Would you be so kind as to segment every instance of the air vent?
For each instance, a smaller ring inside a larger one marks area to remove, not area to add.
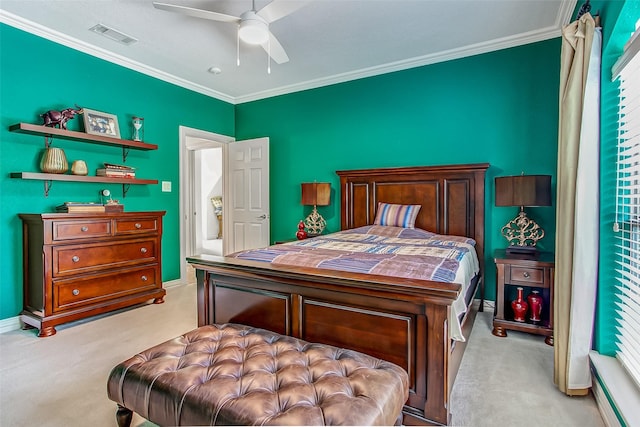
[[[112,28],[106,26],[102,24],[98,24],[89,29],[89,30],[96,33],[125,45],[130,45],[138,41],[137,39],[127,35],[123,33]]]

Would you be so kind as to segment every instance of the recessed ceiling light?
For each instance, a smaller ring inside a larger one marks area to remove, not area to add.
[[[210,67],[208,70],[208,72],[213,74],[216,75],[221,73],[222,71],[222,69],[218,67]]]
[[[130,45],[138,41],[136,38],[127,35],[119,31],[101,24],[97,24],[89,29],[91,31],[113,40],[126,45]]]

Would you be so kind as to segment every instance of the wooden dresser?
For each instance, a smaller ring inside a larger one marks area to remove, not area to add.
[[[161,261],[162,218],[165,211],[150,212],[82,213],[19,214],[23,225],[23,293],[24,308],[20,318],[25,324],[38,328],[40,338],[56,334],[55,325],[80,319],[137,304],[153,299],[155,304],[164,302],[165,291],[162,286]]]

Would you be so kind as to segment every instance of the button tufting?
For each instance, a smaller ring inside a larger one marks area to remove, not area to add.
[[[188,419],[190,424],[208,425],[213,419],[225,424],[323,425],[334,424],[338,421],[351,425],[372,424],[371,414],[379,414],[382,407],[391,409],[388,414],[380,414],[375,424],[393,424],[408,395],[408,380],[405,372],[395,365],[358,353],[320,344],[310,344],[298,339],[240,325],[227,324],[202,327],[144,352],[129,361],[109,379],[110,396],[113,400],[112,386],[122,390],[120,398],[132,406],[132,410],[159,417],[150,421],[160,425],[175,425],[177,419]],[[162,405],[169,402],[185,402],[175,407]],[[151,392],[154,397],[149,401],[143,398]],[[199,402],[210,401],[206,408]]]

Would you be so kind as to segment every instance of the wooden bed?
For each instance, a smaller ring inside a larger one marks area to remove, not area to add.
[[[451,305],[460,292],[461,286],[456,284],[301,267],[287,266],[223,257],[200,255],[186,259],[196,268],[198,308],[198,325],[232,322],[259,327],[307,340],[354,349],[396,363],[408,371],[410,380],[410,395],[403,412],[405,425],[426,424],[442,425],[449,424],[451,415],[450,392],[467,342],[450,340],[448,333],[448,321]],[[415,227],[438,233],[465,236],[475,239],[481,271],[474,279],[472,296],[479,287],[483,298],[485,175],[488,164],[472,164],[430,167],[392,168],[339,171],[341,200],[341,229],[347,229],[373,224],[377,202],[422,205]],[[464,336],[469,336],[477,310],[471,303],[461,324]]]

